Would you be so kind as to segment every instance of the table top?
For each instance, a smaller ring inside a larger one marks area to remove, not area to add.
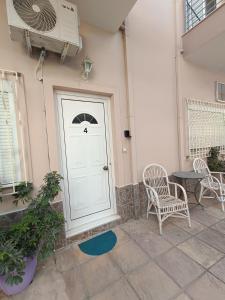
[[[183,171],[181,172],[174,172],[172,175],[178,178],[185,179],[203,179],[204,177],[204,175],[200,173],[196,173],[193,171]]]

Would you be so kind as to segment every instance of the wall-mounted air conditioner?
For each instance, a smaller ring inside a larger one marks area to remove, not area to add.
[[[10,27],[11,35],[12,40],[21,41],[26,41],[29,51],[31,51],[32,46],[45,49],[53,52],[60,53],[63,60],[66,55],[71,56],[75,56],[82,47],[82,41],[79,34],[79,23],[77,7],[69,2],[64,0],[6,0],[7,6],[8,23]]]
[[[215,83],[215,89],[216,101],[220,102],[224,102],[225,104],[225,84],[217,81]]]

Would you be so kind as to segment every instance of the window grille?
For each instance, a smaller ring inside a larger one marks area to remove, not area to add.
[[[15,102],[13,90],[13,82],[6,80],[1,79],[0,82],[0,182],[1,186],[11,186],[15,184],[21,180],[21,176],[20,172],[21,168],[20,166],[19,147],[17,131],[17,122],[15,106]]]
[[[188,116],[188,127],[189,149],[189,157],[192,158],[201,157],[203,158],[208,156],[211,147],[219,147],[221,154],[225,154],[225,105],[221,104],[200,101],[194,100],[187,100]]]
[[[220,6],[225,2],[224,0],[185,0],[185,5],[186,25],[186,32],[195,26],[209,15]]]

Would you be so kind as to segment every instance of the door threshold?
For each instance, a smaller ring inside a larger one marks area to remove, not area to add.
[[[95,229],[97,227],[113,222],[122,218],[119,215],[115,214],[114,215],[108,216],[91,222],[78,226],[75,228],[67,231],[66,234],[66,238],[69,238],[75,235],[80,234],[89,230]]]

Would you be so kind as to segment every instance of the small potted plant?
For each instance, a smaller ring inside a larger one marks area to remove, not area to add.
[[[1,241],[2,241],[0,249],[0,288],[8,295],[12,295],[20,292],[30,284],[34,276],[37,264],[37,260],[47,258],[54,250],[55,242],[64,225],[64,220],[63,215],[55,210],[51,205],[51,203],[60,191],[60,182],[62,178],[57,172],[53,172],[46,175],[44,179],[44,183],[40,190],[34,198],[32,198],[27,210],[25,212],[19,222],[13,224],[8,227],[1,230],[0,235]],[[22,183],[19,193],[18,191],[16,200],[19,200],[19,194],[23,199],[28,197],[25,192],[26,188],[30,193],[33,189],[25,187]]]
[[[209,156],[207,159],[207,163],[210,170],[210,171],[215,172],[225,172],[225,161],[224,161],[219,158],[220,154],[220,152],[219,147],[213,147],[210,149]]]

